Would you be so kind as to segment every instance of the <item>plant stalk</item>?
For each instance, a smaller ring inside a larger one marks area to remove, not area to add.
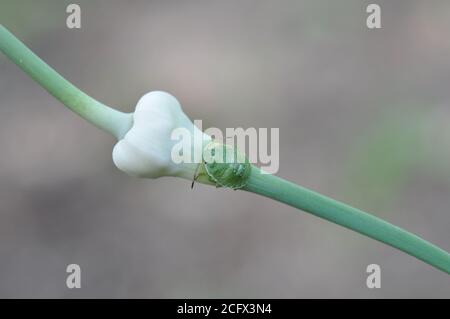
[[[120,112],[101,103],[83,92],[68,81],[59,74],[42,60],[2,25],[0,23],[0,50],[34,80],[42,86],[46,90],[70,109],[97,127],[111,134],[119,140],[132,127],[132,114]]]
[[[243,190],[255,193],[273,199],[317,216],[362,234],[396,248],[429,264],[449,274],[450,274],[450,254],[442,249],[407,231],[363,211],[337,201],[315,192],[292,183],[276,176],[268,174],[262,174],[258,168],[252,166],[252,171],[249,179]]]

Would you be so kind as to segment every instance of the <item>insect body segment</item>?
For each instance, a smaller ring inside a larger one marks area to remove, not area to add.
[[[245,156],[237,151],[236,147],[232,147],[228,145],[219,143],[214,141],[212,141],[206,145],[204,152],[204,164],[205,170],[211,181],[215,183],[219,187],[227,187],[233,189],[238,189],[245,186],[251,173],[251,165]]]

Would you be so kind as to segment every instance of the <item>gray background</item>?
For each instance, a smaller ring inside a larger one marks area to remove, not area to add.
[[[280,127],[280,175],[302,185],[371,212],[450,250],[450,36],[450,1],[374,1],[382,6],[382,30],[368,30],[365,26],[367,1],[210,1],[78,1],[82,10],[82,30],[70,30],[65,27],[65,7],[71,1],[0,1],[0,21],[64,76],[100,101],[125,111],[132,111],[138,98],[148,91],[159,89],[175,94],[191,119],[203,119],[205,127]],[[0,55],[0,297],[272,297],[358,297],[450,297],[450,277],[405,254],[360,235],[268,199],[251,194],[197,185],[193,192],[188,181],[169,178],[150,180],[131,178],[115,168],[110,157],[115,140],[69,112],[4,57]],[[67,264],[76,263],[82,267],[82,289],[68,290],[65,285]],[[382,267],[381,289],[367,290],[365,267],[374,262]]]

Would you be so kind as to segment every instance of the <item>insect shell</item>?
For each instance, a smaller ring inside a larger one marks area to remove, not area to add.
[[[206,146],[204,152],[204,164],[205,169],[211,181],[215,183],[219,187],[227,187],[233,189],[238,189],[245,186],[251,173],[251,165],[245,155],[239,153],[235,147],[213,141],[211,141]]]

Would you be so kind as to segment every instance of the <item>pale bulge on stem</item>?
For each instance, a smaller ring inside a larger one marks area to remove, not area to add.
[[[151,178],[157,178],[163,176],[174,176],[192,180],[198,167],[198,163],[175,163],[172,158],[172,149],[178,141],[171,138],[173,130],[182,128],[189,132],[191,137],[200,136],[204,143],[196,143],[192,142],[193,152],[202,151],[203,145],[207,143],[211,140],[210,136],[200,131],[184,113],[177,99],[168,93],[160,91],[153,91],[142,96],[138,102],[133,115],[133,124],[131,128],[122,139],[120,139],[114,147],[112,156],[115,164],[119,169],[132,176]]]

